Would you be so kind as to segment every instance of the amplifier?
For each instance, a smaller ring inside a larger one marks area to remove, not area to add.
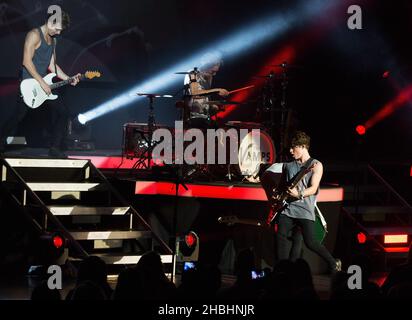
[[[132,159],[136,158],[140,159],[149,157],[149,133],[149,125],[146,123],[127,123],[123,125],[123,156],[128,159]],[[169,127],[156,125],[153,130],[161,128],[167,128]]]

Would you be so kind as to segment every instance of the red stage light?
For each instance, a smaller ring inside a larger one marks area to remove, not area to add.
[[[358,125],[356,128],[356,132],[360,135],[364,135],[366,133],[366,129],[365,126],[361,125]]]
[[[197,241],[197,239],[195,235],[193,234],[195,233],[190,232],[189,234],[185,235],[185,241],[186,245],[190,248],[196,245]]]
[[[363,232],[359,232],[357,235],[357,239],[359,243],[360,244],[364,244],[366,242],[367,238],[367,237]]]
[[[382,79],[383,78],[385,79],[389,77],[390,73],[387,69],[382,75]]]
[[[54,235],[52,239],[54,247],[57,249],[61,248],[63,246],[64,242],[63,238],[61,236],[57,235]]]

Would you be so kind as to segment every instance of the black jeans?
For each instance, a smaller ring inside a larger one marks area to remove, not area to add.
[[[50,126],[51,128],[50,132],[51,136],[51,147],[53,148],[60,149],[64,138],[65,138],[67,130],[67,126],[69,115],[67,107],[61,102],[61,98],[54,100],[46,100],[39,108],[48,108],[51,115],[51,122]],[[26,106],[19,94],[16,101],[15,109],[10,117],[4,124],[1,130],[0,135],[1,143],[3,143],[7,137],[15,134],[17,130],[18,126],[23,119],[30,108]]]
[[[314,221],[306,219],[297,219],[289,217],[281,213],[278,219],[278,228],[276,236],[278,259],[280,260],[289,259],[293,261],[300,257],[302,248],[302,238],[307,248],[321,256],[328,264],[332,270],[335,266],[335,259],[324,246],[314,239]],[[289,253],[288,251],[288,241],[292,241],[292,247]]]

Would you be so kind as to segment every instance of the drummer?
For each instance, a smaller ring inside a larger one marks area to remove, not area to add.
[[[223,62],[220,52],[208,52],[202,56],[198,70],[192,70],[185,78],[184,83],[187,88],[188,94],[191,98],[187,101],[190,112],[189,120],[192,127],[210,127],[210,118],[219,112],[219,107],[216,105],[208,103],[210,95],[214,93],[224,97],[230,93],[226,89],[220,88],[212,88],[212,84],[213,78],[219,70],[223,63]]]

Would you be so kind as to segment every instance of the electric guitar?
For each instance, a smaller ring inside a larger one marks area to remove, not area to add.
[[[47,100],[54,100],[58,98],[58,95],[53,94],[47,95],[41,87],[38,81],[32,78],[21,81],[20,88],[21,95],[25,104],[29,107],[34,109],[40,106]],[[63,86],[71,83],[76,77],[71,77],[66,80],[54,83],[53,84],[52,79],[57,75],[54,73],[50,73],[43,77],[45,82],[49,85],[52,90]],[[90,79],[101,76],[100,72],[96,71],[87,71],[79,77],[79,81],[80,80],[85,78]]]
[[[218,222],[230,226],[232,226],[236,224],[243,224],[255,226],[260,227],[267,227],[267,225],[262,221],[254,219],[250,219],[240,218],[235,215],[231,215],[229,216],[222,216],[218,218]]]
[[[287,192],[289,188],[292,189],[296,187],[297,185],[305,176],[308,173],[316,166],[316,162],[307,168],[303,169],[295,176],[293,180],[286,184],[286,186],[280,190],[277,188],[274,189],[270,200],[270,208],[268,216],[266,221],[267,225],[271,225],[281,211],[282,212],[288,205],[287,199],[288,201],[289,196]]]
[[[273,230],[273,228],[265,222],[255,219],[250,219],[240,218],[235,215],[231,215],[229,216],[222,216],[218,218],[218,222],[222,224],[229,226],[233,226],[239,224],[256,226],[256,227]],[[314,234],[315,238],[319,243],[323,242],[328,232],[327,225],[326,221],[323,215],[317,205],[315,203],[315,211]]]

